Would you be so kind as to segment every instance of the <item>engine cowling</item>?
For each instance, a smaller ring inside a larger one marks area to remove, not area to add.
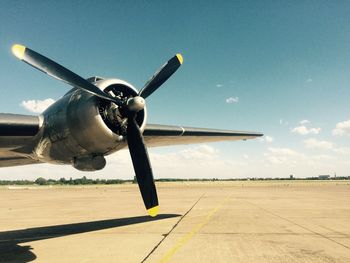
[[[46,110],[43,114],[44,119],[43,132],[43,137],[36,150],[37,157],[45,162],[64,163],[71,163],[76,168],[80,170],[98,170],[104,167],[103,161],[96,162],[96,165],[91,165],[91,160],[97,157],[98,160],[105,155],[112,153],[126,146],[126,131],[127,119],[116,105],[108,101],[102,99],[78,88],[74,88],[63,97]],[[96,77],[88,79],[99,88],[113,96],[118,96],[126,99],[137,95],[137,90],[130,84],[122,80],[116,79],[103,79]],[[138,113],[136,119],[141,130],[144,130],[146,122],[146,107]]]

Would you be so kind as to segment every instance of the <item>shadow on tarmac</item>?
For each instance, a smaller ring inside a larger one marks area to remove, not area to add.
[[[32,241],[48,239],[69,235],[82,233],[129,225],[160,220],[170,218],[181,216],[177,214],[161,214],[156,217],[143,216],[114,219],[95,221],[70,224],[41,227],[32,228],[0,232],[0,262],[14,262],[19,263],[30,262],[37,258],[35,254],[31,251],[32,247],[27,245],[22,247],[18,244]]]

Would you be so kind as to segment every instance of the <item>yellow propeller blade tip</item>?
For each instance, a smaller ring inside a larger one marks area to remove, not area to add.
[[[154,206],[156,207],[153,207],[147,210],[150,216],[153,217],[157,216],[159,212],[159,206]]]
[[[23,59],[26,47],[22,45],[16,44],[12,46],[12,53],[18,58],[22,60]]]
[[[176,56],[178,59],[181,65],[183,62],[183,56],[182,55],[178,53],[177,55],[176,53]]]

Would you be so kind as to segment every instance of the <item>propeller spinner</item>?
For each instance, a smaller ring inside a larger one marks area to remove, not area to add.
[[[96,96],[114,103],[120,107],[125,114],[128,120],[127,129],[127,139],[129,150],[137,180],[144,203],[149,215],[153,217],[157,215],[159,210],[159,205],[152,169],[147,150],[143,139],[142,132],[136,121],[137,112],[141,110],[145,107],[145,99],[158,89],[170,76],[176,72],[183,62],[183,58],[181,54],[177,54],[163,65],[152,77],[141,90],[138,95],[124,100],[120,98],[114,97],[106,93],[85,79],[50,59],[22,45],[16,44],[12,46],[12,52],[16,57],[32,66],[49,75],[68,84],[82,89]]]

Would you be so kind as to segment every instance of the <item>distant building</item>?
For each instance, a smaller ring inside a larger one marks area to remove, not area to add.
[[[289,179],[293,180],[294,178],[294,176],[292,175],[290,175]]]
[[[318,179],[322,180],[326,180],[330,178],[330,175],[320,175],[319,174]]]

